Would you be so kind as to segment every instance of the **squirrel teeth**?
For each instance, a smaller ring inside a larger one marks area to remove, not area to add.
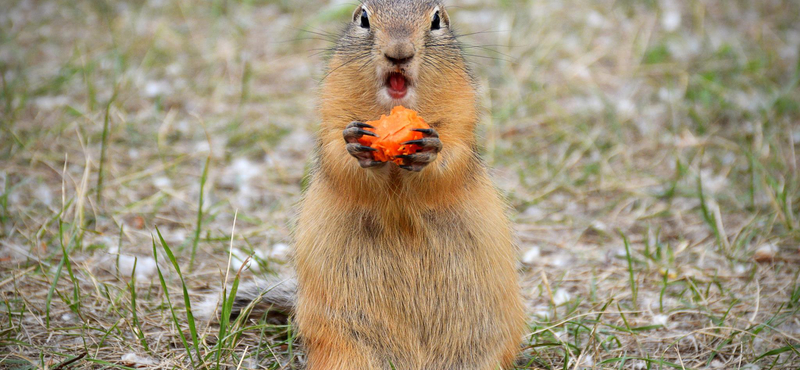
[[[407,90],[407,80],[402,74],[398,73],[390,73],[388,80],[389,84],[388,88],[390,96],[395,99],[401,99],[406,96]]]

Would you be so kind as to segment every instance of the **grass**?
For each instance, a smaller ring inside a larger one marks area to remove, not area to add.
[[[521,0],[494,2],[455,1],[449,9],[482,88],[483,120],[479,131],[483,152],[498,186],[508,198],[521,252],[540,256],[519,267],[530,325],[518,364],[519,369],[797,369],[800,365],[800,182],[797,167],[800,138],[800,27],[797,1],[694,0],[682,2]],[[255,275],[290,269],[277,246],[290,243],[294,204],[300,199],[316,127],[314,91],[323,75],[324,49],[353,6],[277,0],[192,3],[177,1],[122,3],[87,1],[36,3],[11,0],[0,14],[0,190],[0,368],[300,368],[305,358],[291,325],[274,325],[259,317],[209,325],[191,310],[202,295],[226,287],[221,310],[230,310],[237,285]]]

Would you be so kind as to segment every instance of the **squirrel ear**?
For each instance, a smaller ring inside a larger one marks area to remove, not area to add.
[[[450,26],[450,21],[449,16],[444,6],[440,6],[440,10],[439,8],[441,20],[445,26],[449,28]]]
[[[360,17],[364,8],[365,7],[361,4],[359,4],[354,11],[352,17],[352,21],[357,21]]]

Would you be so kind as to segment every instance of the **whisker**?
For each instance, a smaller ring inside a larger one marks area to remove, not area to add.
[[[294,28],[294,29],[299,31],[308,33],[323,37],[325,39],[330,41],[335,42],[338,40],[339,36],[335,34],[322,31],[316,31],[299,28]]]
[[[302,38],[297,38],[279,41],[275,42],[278,43],[286,43],[300,41],[314,40],[323,41],[331,43],[336,43],[334,42],[336,41],[317,37],[300,37]]]
[[[319,82],[321,84],[326,78],[339,69],[343,67],[348,65],[356,60],[356,59],[361,58],[367,56],[371,53],[371,50],[368,50],[368,51],[357,54],[345,62],[325,74]]]
[[[480,31],[462,34],[454,34],[454,36],[458,38],[463,37],[471,36],[480,34],[489,33],[498,33],[503,32],[505,31],[497,30],[483,30],[485,31]]]
[[[479,49],[498,54],[509,58],[513,58],[513,57],[509,55],[490,48],[490,47],[483,46],[479,45],[464,45],[466,46],[462,46],[462,48],[467,49]],[[492,46],[502,46],[500,45],[489,45]]]
[[[464,53],[463,55],[466,56],[480,58],[506,62],[513,63],[513,61],[508,59],[495,57],[489,56],[485,56],[473,54]]]

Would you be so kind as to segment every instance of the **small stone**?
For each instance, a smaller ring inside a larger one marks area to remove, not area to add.
[[[672,32],[676,30],[680,27],[681,23],[681,19],[682,17],[680,12],[676,10],[667,10],[663,15],[661,21],[663,29],[668,32]]]
[[[153,180],[153,185],[156,187],[160,189],[170,188],[171,186],[171,180],[168,178],[164,176],[158,176],[160,177],[155,177]]]
[[[756,262],[761,263],[765,263],[774,262],[775,258],[779,248],[775,245],[770,243],[771,244],[765,244],[760,246],[755,252],[753,257]]]
[[[129,366],[139,367],[148,366],[153,366],[158,364],[158,362],[152,358],[140,356],[135,353],[128,353],[123,355],[121,359],[122,363]]]
[[[656,325],[665,326],[666,328],[669,319],[669,315],[658,314],[653,317],[653,324]]]
[[[119,261],[118,268],[118,275],[124,277],[130,277],[133,273],[134,263],[136,269],[135,274],[137,280],[143,280],[141,281],[149,280],[155,276],[157,269],[156,261],[151,257],[136,257],[128,255],[120,255],[118,261]]]
[[[145,221],[143,217],[136,215],[138,216],[134,216],[131,220],[131,225],[136,229],[140,230],[144,229],[145,225]]]
[[[596,231],[603,233],[608,233],[608,226],[604,223],[603,222],[598,220],[594,220],[591,224],[591,228],[595,230]]]
[[[715,369],[721,369],[725,368],[725,364],[718,360],[713,360],[710,365],[710,368]]]
[[[558,306],[569,301],[572,298],[570,294],[565,290],[559,290],[554,294],[553,301],[554,305]]]
[[[522,262],[529,265],[534,263],[540,257],[541,253],[540,252],[540,248],[537,246],[535,246],[530,248],[524,253],[522,258]]]
[[[287,256],[290,251],[289,245],[284,243],[277,243],[273,245],[268,257],[280,260],[285,260]]]

